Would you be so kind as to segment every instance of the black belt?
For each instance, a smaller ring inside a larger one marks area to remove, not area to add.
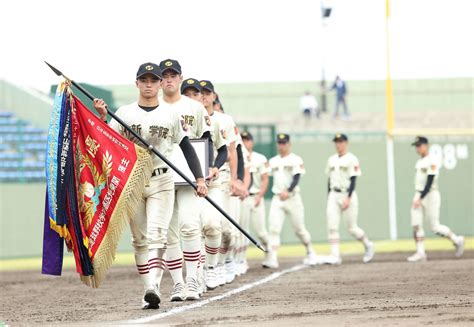
[[[168,172],[168,168],[158,168],[154,170],[153,171],[151,177],[152,175],[152,177],[167,173]]]
[[[346,192],[346,190],[343,190],[339,188],[332,188],[331,190],[339,193],[344,192]]]

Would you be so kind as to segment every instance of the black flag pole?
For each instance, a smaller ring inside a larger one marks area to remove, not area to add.
[[[157,156],[164,162],[191,186],[197,191],[197,186],[182,172],[171,162],[165,157],[161,153],[138,134],[129,126],[114,113],[107,108],[106,108],[109,115],[114,119],[143,144],[148,150],[152,152]],[[244,229],[226,212],[213,200],[207,196],[204,198],[227,219],[231,223],[243,234],[256,246],[262,251],[266,252],[263,246],[255,239]],[[61,76],[67,80],[92,101],[96,98],[85,89],[82,86],[66,76],[60,71],[45,61],[45,62],[50,68],[57,76]]]

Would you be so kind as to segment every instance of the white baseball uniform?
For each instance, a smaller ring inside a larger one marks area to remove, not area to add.
[[[265,221],[265,202],[263,197],[258,206],[255,206],[256,198],[261,189],[261,180],[263,175],[270,173],[270,167],[267,158],[263,155],[254,151],[245,156],[246,160],[246,164],[252,177],[252,184],[249,190],[249,196],[242,201],[241,210],[241,223],[243,228],[247,228],[251,223],[257,235],[265,247],[268,243],[268,233]]]
[[[203,199],[197,196],[191,186],[185,185],[175,186],[175,197],[173,215],[170,224],[168,234],[168,248],[166,254],[166,263],[175,284],[179,283],[183,283],[182,269],[183,257],[186,264],[187,276],[197,280],[196,271],[200,256],[201,244],[201,221],[200,214]],[[179,100],[173,103],[166,102],[163,98],[160,98],[160,110],[169,110],[177,112],[188,128],[189,138],[194,139],[201,138],[205,132],[209,131],[210,122],[207,112],[202,104],[185,96],[181,96]],[[179,145],[175,144],[174,151],[181,151]],[[183,241],[182,252],[180,246],[180,241],[181,237]]]
[[[326,212],[327,218],[328,239],[330,243],[338,243],[340,238],[339,232],[339,228],[341,217],[346,221],[349,233],[358,240],[362,240],[365,234],[363,230],[357,225],[358,209],[358,200],[357,193],[353,191],[349,207],[343,211],[343,201],[347,198],[352,176],[356,177],[361,176],[361,171],[359,162],[356,156],[349,152],[341,156],[334,154],[328,159],[325,171],[329,178],[329,186],[330,190],[328,195]]]
[[[138,208],[135,216],[130,223],[137,267],[146,288],[151,287],[158,281],[158,286],[164,267],[164,261],[163,257],[167,242],[167,232],[172,215],[174,199],[174,184],[172,175],[166,164],[156,156],[153,156],[154,175],[150,180],[149,185],[146,186],[143,200]],[[150,144],[154,146],[163,156],[170,157],[173,150],[173,144],[179,144],[187,135],[186,126],[177,113],[171,110],[160,110],[160,106],[152,111],[141,108],[136,102],[119,108],[115,114]],[[122,135],[138,144],[142,145],[126,130],[117,121],[112,120],[109,125]]]
[[[304,175],[305,171],[302,159],[295,154],[291,153],[284,157],[278,155],[270,159],[269,163],[273,180],[272,194],[274,194],[271,203],[269,218],[269,244],[274,252],[280,245],[280,235],[285,216],[288,215],[291,220],[292,226],[296,234],[303,244],[308,245],[311,241],[311,237],[305,226],[304,219],[304,208],[300,193],[300,187],[297,185],[290,194],[289,199],[282,201],[278,194],[288,190],[293,180],[293,176],[297,174]]]
[[[440,164],[432,155],[428,154],[428,155],[418,160],[415,167],[415,191],[414,200],[419,199],[421,193],[424,189],[429,175],[433,175],[434,177],[430,190],[426,196],[422,199],[420,208],[411,208],[411,221],[412,225],[415,229],[416,237],[416,241],[421,241],[424,239],[423,218],[424,218],[429,222],[431,230],[439,235],[446,237],[450,235],[450,230],[446,225],[441,225],[439,221],[440,207],[441,202],[440,195],[438,188],[438,180]]]
[[[222,201],[223,199],[222,207],[231,217],[238,221],[240,203],[238,197],[231,196],[231,190],[230,181],[231,179],[230,166],[227,161],[220,169],[219,178],[221,189],[223,193]],[[228,144],[235,142],[235,146],[241,144],[241,139],[234,121],[229,115],[218,112],[214,112],[214,114],[219,121],[222,136],[228,141]],[[233,247],[233,239],[237,234],[236,230],[228,220],[222,217],[221,223],[222,225],[222,243],[223,245],[220,250],[222,254],[226,253],[229,247]]]
[[[217,263],[217,256],[219,247],[221,242],[222,226],[222,215],[210,204],[206,201],[203,205],[201,212],[202,231],[205,238],[206,266],[215,266]],[[214,150],[214,159],[216,158],[218,149],[224,145],[228,145],[227,133],[221,125],[222,118],[218,112],[214,112],[209,118],[209,129],[213,140]],[[218,178],[210,182],[208,196],[221,206],[223,205],[223,189],[222,185],[226,177],[221,175],[225,172],[221,171]]]

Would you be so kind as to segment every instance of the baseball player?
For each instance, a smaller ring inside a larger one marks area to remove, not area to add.
[[[313,265],[317,264],[317,258],[311,243],[311,237],[304,223],[304,208],[300,193],[299,185],[300,178],[305,172],[303,161],[300,157],[291,152],[290,136],[287,134],[277,134],[278,151],[278,155],[270,159],[269,162],[273,179],[273,184],[272,191],[273,195],[269,215],[269,251],[268,260],[265,260],[262,264],[264,268],[278,268],[277,252],[280,245],[280,235],[285,216],[289,216],[295,233],[306,248],[307,256],[303,262],[309,265]]]
[[[358,198],[355,190],[356,180],[361,174],[360,166],[357,157],[348,151],[348,139],[346,135],[342,134],[336,134],[333,140],[337,153],[328,158],[325,172],[328,176],[328,193],[326,214],[327,218],[328,239],[331,246],[331,255],[328,259],[327,263],[334,264],[339,264],[342,262],[339,248],[339,227],[341,216],[346,222],[349,233],[363,244],[365,248],[365,253],[363,257],[363,262],[367,263],[371,261],[374,255],[374,244],[369,241],[364,231],[357,225],[358,211]]]
[[[183,81],[181,85],[181,93],[186,96],[202,104],[202,100],[201,87],[198,80],[190,78]],[[207,288],[205,280],[204,272],[205,258],[206,257],[205,240],[204,236],[201,230],[201,251],[198,263],[197,269],[198,281],[200,289],[200,294],[207,292]],[[210,174],[208,178],[208,182],[212,181],[213,177],[217,176],[219,167],[211,167]],[[225,151],[224,157],[227,158],[227,146],[223,145],[218,151]],[[210,126],[211,122],[210,118],[206,110],[206,123]],[[209,162],[210,166],[214,161],[214,156],[215,152],[213,146],[212,150],[213,154]],[[221,138],[221,136],[218,132],[214,138],[219,137]]]
[[[227,147],[227,151],[224,157],[218,155],[215,160],[214,167],[214,172],[217,177],[212,180],[209,186],[209,196],[220,205],[228,212],[228,208],[225,204],[224,192],[228,192],[229,184],[235,189],[237,185],[237,157],[234,132],[222,113],[214,111],[213,102],[216,96],[214,91],[214,87],[211,81],[202,80],[200,82],[202,98],[202,102],[208,113],[210,120],[210,126],[211,134],[213,139],[219,137]],[[201,215],[202,228],[205,239],[205,247],[206,255],[205,260],[206,272],[205,281],[208,290],[214,290],[220,283],[218,269],[219,250],[222,240],[222,232],[223,216],[215,209],[205,202]],[[229,164],[225,164],[229,156]],[[215,141],[216,146],[219,142]]]
[[[268,249],[268,233],[265,220],[265,209],[264,196],[268,189],[270,168],[267,158],[263,155],[253,150],[254,146],[254,142],[252,134],[245,130],[241,135],[244,145],[248,152],[246,159],[251,178],[249,189],[249,196],[241,202],[241,226],[247,230],[251,223],[257,235],[264,246]],[[245,258],[246,250],[248,243],[245,239],[244,247],[242,251],[241,260],[244,260],[241,264],[241,273],[245,273],[248,267]]]
[[[428,138],[421,136],[417,136],[415,142],[411,144],[416,147],[416,152],[422,157],[416,162],[415,171],[415,194],[413,200],[411,211],[411,221],[414,231],[414,236],[416,244],[416,253],[406,259],[410,262],[427,261],[424,245],[424,239],[423,218],[429,222],[431,230],[435,233],[446,238],[450,239],[455,247],[455,256],[458,257],[462,256],[464,249],[464,237],[455,235],[446,225],[441,225],[439,219],[441,200],[438,188],[438,180],[440,164],[429,152],[429,147]]]
[[[164,255],[167,243],[167,232],[173,212],[174,196],[175,192],[173,178],[170,170],[163,161],[156,156],[153,156],[153,171],[150,172],[151,178],[145,189],[143,200],[130,224],[136,264],[145,288],[145,292],[142,302],[142,309],[158,309],[161,301],[159,291],[161,280],[165,266]],[[158,65],[151,63],[145,63],[139,67],[136,77],[136,85],[139,90],[139,98],[137,102],[121,107],[117,110],[116,115],[166,157],[170,157],[173,150],[173,145],[178,143],[185,156],[188,164],[197,182],[197,195],[202,196],[207,195],[207,188],[196,152],[189,141],[187,131],[188,127],[175,111],[158,109],[160,104],[158,97],[158,92],[162,84],[162,75]],[[116,121],[112,120],[109,125],[124,136],[135,142],[139,142]],[[106,117],[106,103],[101,99],[94,99],[94,106],[104,121]]]
[[[201,231],[200,210],[203,200],[196,196],[192,186],[175,186],[175,197],[173,214],[168,233],[168,244],[166,252],[166,265],[173,279],[174,285],[170,301],[197,300],[201,296],[198,283],[197,268],[200,259],[201,245]],[[180,88],[183,79],[180,63],[172,59],[166,59],[160,63],[163,79],[162,85],[163,96],[160,100],[160,110],[169,110],[176,111],[189,129],[188,134],[191,139],[203,138],[208,140],[210,148],[208,152],[211,157],[208,162],[213,163],[213,146],[209,128],[209,116],[201,103],[181,95]],[[194,86],[200,91],[198,82],[188,78],[182,86]],[[183,257],[186,268],[186,277],[184,282],[183,275]],[[180,151],[179,146],[174,145],[174,151]],[[180,244],[180,239],[182,243],[182,250]]]
[[[244,184],[245,174],[245,170],[244,149],[241,137],[237,127],[234,121],[230,115],[224,113],[223,107],[217,94],[213,103],[214,111],[222,114],[225,119],[224,124],[230,132],[235,143],[237,156],[237,173],[236,188],[224,187],[224,207],[235,220],[240,224],[240,199],[244,198],[248,195],[248,191]],[[232,282],[236,277],[238,269],[234,257],[237,249],[243,241],[243,236],[228,220],[223,220],[222,225],[222,242],[219,251],[218,271],[219,283],[221,285]],[[223,168],[225,171],[228,167],[224,166]],[[229,184],[229,179],[225,183]]]

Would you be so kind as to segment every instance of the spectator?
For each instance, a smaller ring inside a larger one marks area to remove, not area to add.
[[[311,117],[311,116],[314,112],[319,120],[320,111],[319,110],[317,101],[314,95],[313,95],[308,91],[306,91],[304,95],[300,97],[300,108],[305,117]]]
[[[336,118],[339,114],[339,106],[342,104],[344,111],[344,118],[348,119],[349,115],[346,100],[347,89],[346,84],[339,76],[336,76],[336,78],[330,90],[336,90],[336,104],[335,111],[333,117]]]

